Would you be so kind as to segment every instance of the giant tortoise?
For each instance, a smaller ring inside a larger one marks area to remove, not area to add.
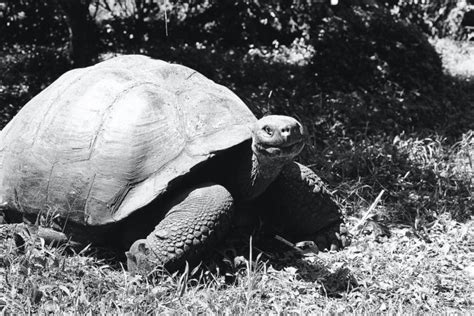
[[[239,213],[239,207],[260,198],[271,205],[265,216],[282,235],[294,240],[312,240],[336,247],[345,246],[346,238],[340,228],[342,219],[338,208],[322,185],[320,179],[308,168],[292,161],[304,147],[305,130],[298,121],[288,116],[272,115],[257,119],[240,99],[228,89],[215,83],[192,69],[139,55],[115,57],[90,67],[67,72],[23,107],[0,133],[0,203],[7,222],[41,223],[49,218],[49,226],[62,232],[75,242],[119,245],[126,248],[129,267],[161,265],[170,270],[178,269],[187,261],[196,262],[211,245],[222,238],[231,225],[234,213]]]

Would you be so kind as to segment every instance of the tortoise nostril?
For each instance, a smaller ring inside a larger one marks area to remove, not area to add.
[[[281,135],[284,137],[289,137],[291,135],[291,131],[290,127],[285,127],[281,129]]]

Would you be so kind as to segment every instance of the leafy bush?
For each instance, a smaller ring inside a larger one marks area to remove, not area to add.
[[[0,71],[2,78],[0,85],[0,103],[3,108],[0,114],[0,127],[3,128],[20,109],[27,102],[62,74],[70,68],[70,64],[64,51],[53,48],[35,45],[16,45],[0,51]]]
[[[468,6],[474,4],[471,0],[464,1],[448,0],[411,1],[407,0],[396,0],[394,1],[384,1],[391,9],[395,16],[417,26],[427,34],[441,38],[448,37],[456,39],[462,39],[465,35],[465,31],[462,25],[462,21],[466,13],[470,10]]]
[[[4,44],[15,44],[56,45],[63,45],[67,42],[69,34],[64,16],[55,3],[46,1],[24,0],[19,1],[15,0],[8,0],[0,2],[0,41]]]

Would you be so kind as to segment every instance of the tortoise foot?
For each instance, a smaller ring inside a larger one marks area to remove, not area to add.
[[[343,222],[339,222],[321,230],[311,238],[316,244],[319,250],[324,251],[324,250],[331,251],[335,251],[340,250],[347,247],[351,244],[351,236],[347,228]]]
[[[230,221],[234,206],[232,197],[228,191],[221,185],[209,184],[186,191],[176,198],[175,203],[156,227],[146,238],[135,241],[126,253],[128,269],[132,271],[144,271],[151,272],[162,267],[171,272],[183,268],[187,262],[191,265],[196,264],[202,254],[218,241],[230,226]]]

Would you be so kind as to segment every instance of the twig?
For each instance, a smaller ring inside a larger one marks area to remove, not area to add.
[[[165,34],[167,38],[168,36],[168,20],[167,11],[169,3],[169,1],[165,1],[165,8],[164,12],[165,18]]]
[[[367,211],[362,217],[359,221],[354,227],[351,231],[350,233],[355,236],[359,234],[360,233],[360,229],[359,229],[365,222],[369,216],[378,204],[380,202],[381,198],[385,191],[386,190],[381,190],[377,197],[376,198]]]
[[[290,247],[298,252],[302,254],[304,254],[304,252],[296,246],[296,245],[282,237],[278,235],[275,235],[274,238],[279,241]]]

